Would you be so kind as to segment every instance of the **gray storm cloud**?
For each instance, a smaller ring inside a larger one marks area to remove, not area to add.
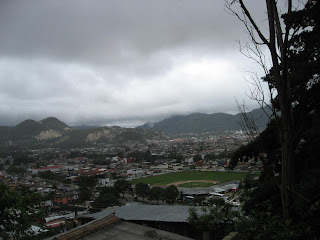
[[[57,1],[51,0],[7,1],[0,2],[0,117],[0,125],[14,125],[27,118],[39,119],[50,116],[55,116],[69,124],[119,124],[125,126],[132,126],[148,121],[155,121],[171,115],[198,112],[236,112],[234,96],[241,100],[245,98],[246,85],[243,79],[246,71],[258,71],[251,61],[241,56],[234,40],[243,39],[243,29],[238,21],[224,11],[224,1],[162,0],[147,0],[95,1],[75,0]],[[260,4],[252,2],[250,8],[261,10]],[[250,108],[256,104],[248,102]]]

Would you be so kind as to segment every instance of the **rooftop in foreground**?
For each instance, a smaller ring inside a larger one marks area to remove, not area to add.
[[[131,203],[124,206],[115,208],[95,213],[82,216],[81,217],[87,218],[98,219],[104,217],[108,215],[113,214],[119,218],[128,221],[132,220],[145,221],[151,221],[174,222],[181,222],[186,223],[189,216],[189,212],[190,206],[165,205],[150,205],[135,203]],[[194,207],[200,211],[201,207]]]
[[[124,221],[115,216],[111,214],[107,216],[90,222],[65,233],[60,234],[56,236],[46,239],[49,240],[72,240],[76,239],[89,240],[115,240],[113,239],[122,240],[147,240],[156,239],[179,240],[190,240],[192,239],[183,236],[168,232],[152,228],[129,222]]]

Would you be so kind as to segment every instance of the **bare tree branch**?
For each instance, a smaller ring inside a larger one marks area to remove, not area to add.
[[[239,2],[245,14],[248,18],[250,22],[253,26],[256,31],[263,42],[265,44],[269,46],[269,42],[268,41],[261,32],[260,30],[251,16],[251,15],[244,4],[242,0],[239,0]]]
[[[257,41],[253,31],[254,27],[251,27],[247,20],[245,13],[245,12],[242,11],[243,16],[241,16],[231,8],[231,4],[226,1],[225,2],[225,6],[228,11],[226,12],[228,13],[234,16],[235,16],[242,22],[246,29],[252,41],[253,42],[258,45],[264,45],[267,43],[263,42],[259,42]]]

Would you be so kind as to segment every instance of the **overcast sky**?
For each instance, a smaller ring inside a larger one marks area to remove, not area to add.
[[[240,40],[244,43],[248,40],[243,27],[237,19],[225,12],[224,0],[65,0],[0,0],[0,125],[15,125],[26,119],[40,120],[50,116],[56,117],[70,125],[78,125],[82,124],[134,126],[150,121],[161,120],[169,116],[198,112],[211,113],[222,112],[237,114],[236,98],[240,101],[245,100],[249,108],[256,108],[257,104],[246,97],[248,90],[245,80],[248,75],[247,71],[262,73],[260,68],[249,59],[240,54],[238,45],[235,41]],[[251,1],[247,2],[254,13],[264,13],[264,1]]]

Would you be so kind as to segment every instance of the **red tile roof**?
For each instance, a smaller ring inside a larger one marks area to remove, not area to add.
[[[48,227],[53,228],[57,227],[61,225],[65,225],[66,224],[65,221],[57,220],[54,221],[45,223],[44,225]]]
[[[62,166],[45,166],[47,167],[43,167],[36,169],[39,170],[46,170],[59,169],[64,167]]]
[[[108,171],[107,169],[93,168],[86,169],[86,168],[84,169],[80,169],[79,171],[79,175],[88,175],[86,176],[98,175],[102,174]]]

